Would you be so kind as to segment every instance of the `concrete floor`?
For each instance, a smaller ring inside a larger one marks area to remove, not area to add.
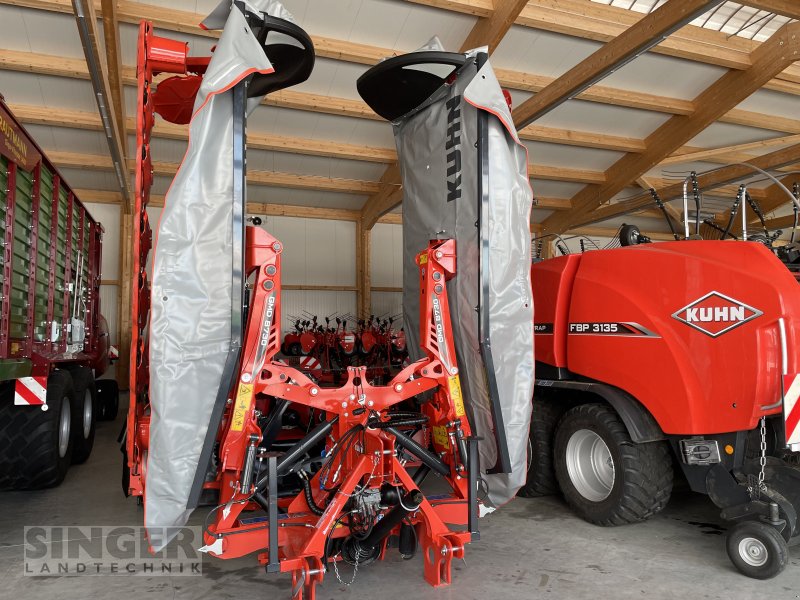
[[[674,598],[710,599],[800,599],[800,547],[794,548],[789,566],[778,578],[764,582],[741,577],[729,562],[724,549],[724,526],[705,497],[678,492],[664,513],[644,524],[610,529],[592,526],[575,517],[559,498],[517,499],[481,521],[482,539],[467,548],[467,564],[456,563],[451,586],[434,590],[423,581],[421,556],[405,562],[392,550],[387,561],[360,568],[355,584],[350,589],[338,583],[331,572],[317,589],[320,600],[368,597],[389,600],[405,598],[437,600],[511,598],[585,599]],[[47,598],[70,600],[165,598],[195,600],[233,598],[290,599],[290,578],[286,575],[266,575],[253,557],[227,561],[205,557],[202,577],[154,577],[98,576],[36,578],[23,576],[23,525],[141,525],[142,513],[135,500],[123,498],[120,486],[120,455],[115,439],[121,425],[121,416],[116,423],[100,423],[94,453],[85,465],[73,467],[61,487],[39,492],[0,492],[0,598],[23,600]],[[195,513],[191,522],[200,524],[203,515]],[[343,568],[343,579],[349,580],[350,571]]]

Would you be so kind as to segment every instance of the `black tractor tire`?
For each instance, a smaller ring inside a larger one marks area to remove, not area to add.
[[[633,443],[623,422],[612,408],[604,404],[584,404],[565,412],[557,427],[554,448],[554,462],[557,479],[566,501],[583,520],[602,526],[614,526],[644,521],[659,512],[667,505],[673,486],[673,472],[670,451],[666,442],[660,441],[639,444]]]
[[[118,415],[119,405],[119,387],[117,381],[112,379],[100,379],[95,382],[98,398],[98,420],[103,421],[114,421]]]
[[[737,524],[729,531],[726,541],[726,548],[729,558],[737,569],[746,576],[757,579],[770,579],[779,574],[786,566],[789,560],[787,543],[779,532],[773,527],[768,524],[757,521],[746,521]]]
[[[565,409],[561,403],[545,399],[536,399],[534,396],[529,437],[528,453],[528,470],[526,483],[516,494],[521,497],[530,498],[558,494],[559,488],[555,473],[553,457],[553,445],[556,426]]]
[[[72,425],[71,429],[72,441],[72,464],[81,464],[88,460],[93,447],[98,413],[98,395],[92,370],[87,367],[81,366],[70,370],[73,381],[76,402],[72,412]]]
[[[72,441],[70,433],[72,425],[72,407],[76,406],[73,384],[70,374],[63,370],[54,370],[49,376],[47,384],[47,411],[40,406],[14,406],[13,389],[10,385],[10,397],[0,398],[0,489],[40,489],[58,486],[63,480],[72,462]]]

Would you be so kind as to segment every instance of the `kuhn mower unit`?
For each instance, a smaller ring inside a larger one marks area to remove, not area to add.
[[[463,557],[466,544],[478,538],[478,516],[510,498],[524,479],[524,457],[532,380],[532,319],[527,250],[510,262],[503,246],[510,241],[528,249],[527,220],[519,228],[505,222],[513,212],[529,212],[531,197],[523,187],[503,195],[501,177],[494,186],[506,208],[494,211],[490,191],[463,200],[484,211],[482,228],[473,225],[470,238],[433,222],[412,259],[414,318],[421,355],[383,386],[372,385],[365,366],[349,367],[340,387],[322,387],[301,371],[276,359],[281,343],[281,243],[258,226],[245,226],[246,174],[246,118],[266,94],[305,81],[315,62],[311,40],[277,1],[253,3],[222,3],[203,26],[224,29],[212,58],[189,58],[186,44],[154,36],[149,22],[140,27],[137,204],[135,348],[131,372],[132,399],[127,424],[125,489],[130,494],[143,495],[147,528],[181,527],[199,504],[215,504],[207,519],[204,551],[224,559],[255,553],[268,572],[291,572],[293,598],[314,598],[316,585],[332,567],[338,578],[342,560],[357,568],[384,556],[389,536],[398,535],[401,554],[408,557],[422,549],[426,581],[436,586],[450,583],[452,559]],[[190,123],[189,149],[166,198],[153,259],[153,282],[144,274],[152,237],[145,213],[151,180],[149,141],[155,112],[174,122]],[[475,362],[481,351],[460,346],[458,330],[476,325],[480,316],[488,323],[518,326],[522,332],[508,350],[530,373]],[[478,409],[469,391],[482,388],[475,380],[461,392],[462,363],[503,382],[498,393],[482,392],[492,403]],[[478,72],[492,74],[482,54],[458,56],[462,70],[434,86],[446,91],[467,85]],[[485,282],[480,312],[472,305],[459,320],[450,290],[477,289],[476,280]],[[478,237],[490,240],[490,223],[502,236],[497,248],[504,256],[496,269],[490,252],[477,260]],[[493,291],[492,278],[514,277],[525,294],[514,299]],[[426,494],[419,488],[431,471],[446,484],[444,493]],[[527,180],[524,164],[514,159],[500,172]],[[443,119],[431,124],[443,141],[451,126]],[[433,194],[428,203],[452,207],[441,194]],[[480,469],[490,437],[490,470]],[[155,551],[170,540],[150,538]],[[496,83],[482,94],[502,96]],[[155,84],[155,77],[162,73],[178,74]],[[475,155],[485,157],[491,148],[484,143]],[[517,136],[503,131],[492,143]],[[446,177],[431,184],[446,191]],[[386,72],[383,63],[365,75]],[[513,145],[505,151],[516,158],[518,150]]]

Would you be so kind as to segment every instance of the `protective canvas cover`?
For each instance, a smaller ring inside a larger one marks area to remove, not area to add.
[[[153,265],[152,305],[149,342],[151,371],[150,389],[151,417],[145,491],[145,527],[182,527],[190,517],[187,503],[229,348],[231,335],[233,170],[233,87],[252,73],[269,74],[274,70],[240,11],[225,1],[204,24],[210,28],[222,25],[221,17],[224,12],[224,28],[195,101],[187,153],[168,192],[158,230]],[[247,2],[256,10],[286,19],[287,13],[275,0]],[[151,537],[151,545],[156,552],[169,540]],[[253,111],[262,98],[248,98],[248,111]]]
[[[530,218],[532,191],[527,176],[527,153],[517,136],[508,106],[488,60],[479,70],[472,60],[451,84],[443,86],[421,106],[393,123],[403,183],[404,321],[410,351],[419,353],[419,277],[414,258],[433,239],[456,238],[457,275],[448,285],[455,342],[463,391],[475,434],[484,438],[479,447],[483,471],[496,464],[497,455],[487,376],[479,345],[479,312],[480,268],[488,268],[489,288],[484,307],[490,314],[489,332],[499,401],[502,413],[513,472],[483,475],[489,490],[487,508],[496,507],[512,498],[526,478],[526,457],[534,379],[533,333],[533,308],[530,278]],[[481,224],[489,243],[488,265],[481,266],[478,223],[480,211],[478,133],[479,114],[487,114],[488,138],[488,221]]]

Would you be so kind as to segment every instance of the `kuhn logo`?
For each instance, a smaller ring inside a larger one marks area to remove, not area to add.
[[[764,312],[718,292],[713,291],[673,313],[674,318],[711,337],[715,338],[760,316]]]

